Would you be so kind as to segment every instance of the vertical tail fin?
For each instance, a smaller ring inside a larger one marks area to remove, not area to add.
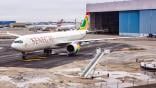
[[[89,15],[86,15],[84,19],[81,24],[80,30],[87,30],[89,26]]]
[[[58,22],[57,23],[57,27],[60,27],[64,21],[64,19],[62,19]]]

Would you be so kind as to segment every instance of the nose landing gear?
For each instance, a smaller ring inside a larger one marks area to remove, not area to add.
[[[25,60],[26,60],[26,53],[24,52],[22,52],[22,59]]]
[[[47,56],[51,55],[52,51],[52,49],[44,49],[44,54]]]

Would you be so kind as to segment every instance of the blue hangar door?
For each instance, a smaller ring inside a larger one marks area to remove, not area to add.
[[[144,10],[140,11],[140,33],[147,34],[156,34],[156,10]]]
[[[119,12],[119,33],[120,35],[124,35],[137,36],[139,32],[139,11],[123,11]]]

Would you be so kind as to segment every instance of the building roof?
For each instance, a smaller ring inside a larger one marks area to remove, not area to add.
[[[156,0],[129,0],[125,1],[121,1],[109,2],[102,3],[88,4],[86,6],[86,11],[89,12],[106,12],[110,11],[108,12],[113,11],[120,11],[135,10],[141,10],[152,9],[156,9]]]

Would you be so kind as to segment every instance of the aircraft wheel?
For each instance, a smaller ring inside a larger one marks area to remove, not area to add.
[[[68,56],[73,57],[71,56],[76,56],[76,54],[74,53],[69,53]]]
[[[47,56],[51,55],[52,51],[51,49],[44,49],[44,54]]]
[[[26,53],[24,52],[22,52],[22,59],[25,60],[26,60]]]

